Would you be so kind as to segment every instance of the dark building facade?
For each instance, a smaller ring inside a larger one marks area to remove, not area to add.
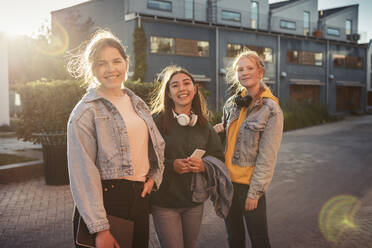
[[[219,109],[228,96],[228,86],[225,81],[225,72],[234,55],[244,48],[257,51],[264,59],[266,68],[265,81],[282,102],[305,100],[328,105],[329,113],[341,113],[347,111],[365,111],[367,107],[367,68],[367,62],[368,44],[357,44],[357,25],[357,6],[353,5],[331,11],[324,11],[321,16],[317,9],[317,2],[313,0],[293,0],[271,5],[267,1],[219,0],[196,0],[148,0],[144,1],[126,0],[93,0],[69,8],[52,12],[52,22],[58,22],[68,33],[71,28],[66,23],[67,17],[73,13],[79,16],[81,24],[91,19],[90,33],[99,28],[109,28],[127,45],[129,54],[133,59],[133,33],[136,27],[144,27],[147,43],[147,70],[144,81],[152,81],[162,68],[170,64],[176,64],[187,68],[201,85],[209,92],[208,103],[212,109]],[[334,36],[327,34],[328,27],[336,28],[331,15],[337,15],[339,25],[340,35]],[[349,36],[344,33],[349,25],[352,30]],[[291,13],[300,13],[298,17],[288,18]]]

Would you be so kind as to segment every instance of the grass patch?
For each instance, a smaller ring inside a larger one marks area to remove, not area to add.
[[[20,163],[31,161],[34,161],[38,159],[25,157],[21,156],[12,154],[1,154],[0,152],[0,166],[5,165],[11,164]]]

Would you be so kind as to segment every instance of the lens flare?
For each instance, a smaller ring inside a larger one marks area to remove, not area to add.
[[[54,20],[53,25],[54,30],[53,31],[52,42],[48,45],[44,47],[39,46],[38,49],[40,52],[46,55],[52,56],[56,56],[62,54],[67,51],[67,50],[69,46],[69,37],[68,33],[64,27],[56,21],[55,22]]]
[[[351,195],[339,195],[341,196],[336,196],[327,201],[322,208],[320,213],[318,219],[320,230],[326,239],[331,242],[336,243],[341,235],[345,232],[350,231],[350,229],[358,229],[354,219],[356,213],[359,209],[362,203],[355,197]]]

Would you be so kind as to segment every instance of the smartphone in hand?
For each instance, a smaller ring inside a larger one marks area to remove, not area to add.
[[[201,159],[203,155],[204,155],[206,151],[201,149],[195,149],[194,151],[190,156],[190,157],[195,158]]]

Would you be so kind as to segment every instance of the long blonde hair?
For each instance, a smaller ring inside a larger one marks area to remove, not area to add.
[[[241,85],[238,79],[237,70],[238,65],[240,61],[243,57],[246,57],[252,60],[257,64],[258,68],[264,71],[265,71],[265,65],[263,59],[254,51],[246,49],[244,49],[239,53],[235,56],[231,63],[227,68],[226,77],[226,82],[230,85],[229,89],[234,89],[236,95],[240,91],[244,90],[244,86]],[[261,78],[260,84],[260,88],[266,89],[268,86],[264,83],[262,79]]]

